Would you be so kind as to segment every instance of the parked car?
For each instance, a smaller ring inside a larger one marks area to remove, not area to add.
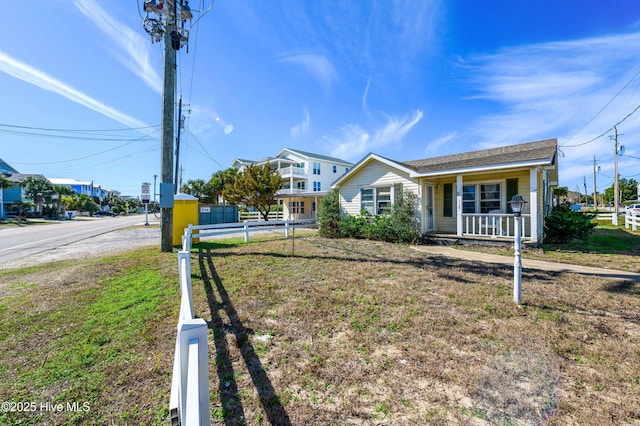
[[[640,204],[632,204],[626,207],[625,208],[625,214],[628,215],[630,214],[635,216],[640,215]]]
[[[95,216],[107,216],[114,217],[119,216],[115,213],[110,211],[99,211],[95,213]]]

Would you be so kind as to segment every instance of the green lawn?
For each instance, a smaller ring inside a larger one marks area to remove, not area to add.
[[[192,249],[194,311],[210,325],[209,341],[211,413],[214,424],[505,424],[634,424],[640,422],[640,285],[583,276],[527,270],[523,275],[523,306],[512,303],[513,268],[418,253],[405,246],[361,240],[331,240],[308,234],[292,239],[271,237],[245,244],[239,239],[200,244]],[[96,258],[0,273],[0,401],[37,403],[37,412],[0,412],[0,425],[40,425],[166,424],[179,300],[176,255],[149,248],[107,258]],[[600,244],[603,257],[631,247],[614,241],[609,249]],[[565,252],[574,259],[597,254],[573,247]],[[564,250],[559,248],[538,253],[551,257]],[[61,405],[61,412],[42,410]]]

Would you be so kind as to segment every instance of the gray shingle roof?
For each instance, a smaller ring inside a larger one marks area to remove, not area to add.
[[[312,153],[296,149],[288,148],[284,148],[286,149],[293,152],[300,154],[307,157],[312,157],[317,159],[324,160],[330,162],[348,165],[352,165],[353,163],[337,158],[323,155],[315,153]]]
[[[552,165],[554,163],[557,150],[557,139],[553,138],[539,141],[469,152],[464,153],[418,160],[406,161],[397,163],[405,166],[419,173],[429,173],[448,170],[453,170],[467,168],[534,162],[547,162]]]

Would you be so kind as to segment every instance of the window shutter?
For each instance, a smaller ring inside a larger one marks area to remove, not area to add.
[[[444,183],[443,186],[443,217],[453,217],[453,183]]]

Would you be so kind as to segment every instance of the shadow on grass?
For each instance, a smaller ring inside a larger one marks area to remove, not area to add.
[[[233,304],[213,263],[213,257],[210,248],[200,247],[198,255],[198,262],[207,297],[212,319],[210,325],[213,331],[216,354],[216,362],[219,380],[219,390],[224,412],[224,420],[226,425],[245,424],[245,417],[239,394],[229,348],[226,337],[227,332],[232,333],[258,395],[262,406],[270,424],[275,425],[290,426],[291,422],[287,413],[280,402],[275,390],[261,363],[249,338],[251,330],[244,327]],[[220,315],[220,310],[224,310],[231,324],[226,324]]]
[[[625,293],[634,296],[640,296],[640,283],[636,282],[628,281],[619,281],[621,282],[616,282],[606,286],[605,290],[612,293]]]

